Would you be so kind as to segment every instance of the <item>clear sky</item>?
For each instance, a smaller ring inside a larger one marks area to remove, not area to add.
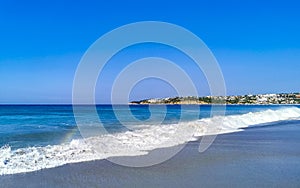
[[[184,27],[199,36],[207,45],[215,55],[223,71],[228,95],[259,93],[300,92],[300,86],[300,1],[294,0],[270,1],[252,0],[238,1],[226,0],[222,1],[210,0],[180,1],[164,1],[160,0],[138,1],[61,1],[57,0],[41,1],[26,0],[28,1],[1,0],[0,5],[0,103],[70,103],[72,95],[72,84],[75,71],[81,57],[90,45],[102,35],[117,27],[133,22],[153,20],[173,23]],[[132,94],[130,99],[140,99],[144,97],[163,97],[176,94],[169,85],[161,81],[151,79],[137,86]],[[144,56],[150,53],[159,54],[163,57],[175,58],[179,55],[167,48],[161,46],[141,45],[128,50],[119,59],[128,59],[137,51]],[[108,95],[99,85],[97,102],[104,103],[108,102]],[[209,94],[204,85],[200,93],[204,95]],[[108,87],[111,82],[107,79],[107,85],[102,88]],[[151,87],[161,88],[157,90],[150,90]],[[111,71],[116,71],[119,67],[114,67]],[[177,59],[183,60],[184,56]]]

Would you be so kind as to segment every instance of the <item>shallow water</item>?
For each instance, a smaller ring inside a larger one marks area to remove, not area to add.
[[[300,116],[300,109],[295,106],[227,106],[226,117],[210,117],[210,106],[197,106],[193,105],[184,107],[176,105],[171,106],[167,106],[166,111],[164,111],[164,106],[130,106],[130,111],[138,121],[128,117],[126,106],[116,106],[113,112],[112,106],[105,105],[103,106],[97,106],[98,114],[95,115],[100,118],[106,131],[99,134],[94,117],[90,112],[90,106],[81,106],[82,110],[79,115],[83,122],[83,127],[79,127],[81,132],[78,131],[71,106],[1,106],[0,110],[1,114],[0,118],[1,136],[2,147],[0,149],[0,175],[11,174],[34,171],[46,168],[51,168],[67,164],[94,160],[105,159],[110,157],[133,156],[145,155],[156,149],[177,146],[196,139],[200,136],[215,134],[217,135],[232,132],[242,131],[244,128],[253,129],[271,127],[284,127],[294,122],[298,123]],[[88,138],[82,139],[83,128],[96,135]],[[120,116],[122,120],[116,118],[116,114]],[[97,152],[95,152],[95,146],[97,146]],[[163,111],[166,115],[162,116]]]
[[[29,187],[140,187],[296,187],[300,187],[300,125],[299,121],[288,121],[262,127],[248,128],[245,131],[228,134],[219,135],[211,147],[203,153],[198,152],[199,141],[190,142],[181,152],[171,159],[161,164],[143,168],[133,168],[120,166],[112,163],[106,160],[101,160],[74,164],[70,164],[55,168],[23,174],[0,176],[1,187],[18,187],[26,185]]]

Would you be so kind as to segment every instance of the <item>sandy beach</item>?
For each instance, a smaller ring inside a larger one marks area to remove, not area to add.
[[[230,134],[219,135],[211,147],[203,153],[198,152],[199,141],[189,142],[183,150],[171,159],[161,164],[144,168],[135,168],[120,166],[112,163],[106,160],[102,160],[72,164],[68,164],[60,167],[33,172],[2,176],[0,177],[1,187],[300,187],[300,180],[299,176],[300,172],[300,125],[299,121],[291,121],[273,125],[267,125],[263,127],[249,128],[244,131]]]

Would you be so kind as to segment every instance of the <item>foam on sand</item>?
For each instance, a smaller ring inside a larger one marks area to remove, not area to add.
[[[35,147],[21,148],[13,151],[9,146],[4,146],[0,148],[0,175],[11,174],[34,171],[46,168],[51,168],[63,165],[68,163],[72,163],[95,160],[116,156],[130,156],[145,155],[150,151],[159,148],[169,147],[185,143],[196,139],[200,136],[216,134],[220,134],[239,131],[243,128],[250,126],[279,121],[296,119],[300,119],[300,109],[295,107],[289,107],[276,110],[267,110],[259,112],[252,112],[240,115],[233,115],[222,117],[205,118],[200,120],[168,125],[145,125],[140,129],[119,133],[102,135],[85,139],[74,140],[67,144],[56,145],[41,147]],[[97,153],[93,148],[97,145]]]

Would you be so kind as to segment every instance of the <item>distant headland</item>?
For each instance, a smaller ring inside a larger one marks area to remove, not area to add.
[[[226,96],[210,96],[200,97],[194,96],[180,97],[158,98],[146,99],[138,101],[133,101],[128,104],[300,104],[300,93],[282,93],[280,94],[266,94],[248,95]]]

